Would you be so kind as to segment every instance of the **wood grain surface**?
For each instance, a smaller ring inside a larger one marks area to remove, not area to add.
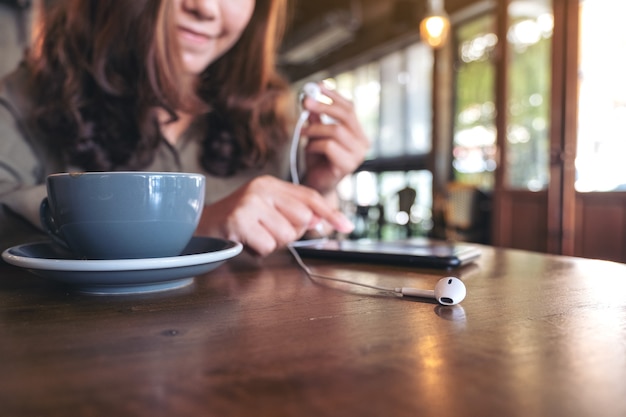
[[[422,270],[413,268],[306,260],[318,272],[371,284],[432,288],[438,279],[449,274],[461,277],[469,292],[461,306],[445,307],[426,300],[410,300],[346,284],[309,279],[285,251],[263,260],[251,260],[243,255],[196,279],[191,287],[157,294],[126,296],[96,296],[77,293],[9,265],[0,265],[0,416],[422,416],[626,416],[626,264],[483,247],[483,256],[474,264],[455,271]]]

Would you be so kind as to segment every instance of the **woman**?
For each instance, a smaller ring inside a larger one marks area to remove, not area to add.
[[[49,173],[73,170],[124,170],[201,172],[207,176],[207,203],[196,234],[215,236],[242,242],[252,252],[263,256],[297,239],[321,223],[327,228],[349,233],[353,225],[336,208],[335,186],[361,163],[369,145],[349,102],[333,91],[322,90],[334,103],[324,104],[308,99],[303,104],[312,114],[326,113],[338,122],[334,125],[323,125],[313,116],[303,134],[309,138],[305,151],[306,170],[302,187],[286,181],[292,104],[286,83],[276,72],[274,60],[287,0],[132,0],[109,2],[92,0],[65,0],[48,14],[41,39],[19,69],[5,80],[0,91],[0,198],[5,214],[0,227],[22,229],[38,225],[38,206],[45,193],[45,178]]]

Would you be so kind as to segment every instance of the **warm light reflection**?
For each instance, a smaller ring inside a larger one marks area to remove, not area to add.
[[[435,16],[429,16],[423,19],[420,25],[420,33],[423,40],[433,48],[437,48],[442,46],[445,44],[449,30],[450,24],[447,16],[443,15],[441,16],[437,15]]]
[[[420,38],[433,48],[441,47],[445,44],[450,28],[450,22],[447,14],[444,8],[444,0],[428,0],[427,9],[427,13],[426,14],[420,23]]]
[[[448,23],[446,19],[440,16],[433,16],[424,20],[425,28],[430,38],[437,38],[441,39],[445,35],[445,31]]]
[[[422,399],[431,403],[437,401],[436,415],[455,415],[453,402],[436,400],[446,398],[450,395],[454,395],[454,391],[458,388],[456,375],[453,366],[455,360],[451,357],[450,340],[454,335],[429,328],[428,331],[420,331],[420,337],[415,341],[412,367],[419,372],[419,377],[413,380],[415,395],[419,395]],[[445,324],[445,320],[440,319],[440,328],[450,328]]]
[[[43,40],[41,36],[43,32],[44,26],[45,4],[42,0],[34,0],[31,8],[30,31],[29,35],[31,40],[30,51],[34,56],[39,56],[42,52],[42,48]]]

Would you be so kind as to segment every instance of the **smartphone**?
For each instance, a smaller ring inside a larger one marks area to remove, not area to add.
[[[459,267],[472,262],[480,256],[481,252],[477,246],[467,243],[443,241],[425,238],[415,238],[403,240],[389,241],[369,239],[347,240],[323,239],[297,242],[293,246],[300,256],[304,257],[328,259],[343,261],[378,263],[449,269]]]

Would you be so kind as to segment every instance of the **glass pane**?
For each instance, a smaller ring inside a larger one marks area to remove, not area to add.
[[[382,157],[402,157],[412,154],[428,154],[432,148],[432,87],[433,53],[431,49],[419,44],[415,44],[371,62],[327,79],[339,92],[353,101],[358,118],[373,145],[366,159],[370,160]],[[399,232],[412,235],[423,234],[432,227],[431,211],[432,205],[432,174],[427,171],[398,171],[378,173],[363,171],[349,176],[340,183],[338,189],[342,209],[352,216],[357,227],[351,237],[377,237],[392,238],[400,236]],[[399,189],[410,187],[416,190],[416,198],[410,213],[405,214],[410,223],[400,224],[397,218],[399,202],[396,195]]]
[[[403,70],[404,62],[403,56],[400,52],[396,52],[385,57],[381,61],[381,118],[380,141],[378,145],[378,155],[388,157],[402,155],[404,152],[404,127],[403,123],[404,119],[403,115],[404,111],[404,93],[406,81],[405,74]]]
[[[434,62],[432,48],[422,43],[418,43],[406,49],[406,63],[408,76],[407,85],[407,120],[409,132],[408,154],[424,154],[430,152],[432,146],[431,142],[432,134],[432,83],[427,81],[432,79],[432,74]]]
[[[381,201],[384,206],[385,221],[394,223],[398,221],[397,216],[399,211],[398,204],[397,192],[406,186],[405,173],[400,171],[394,171],[390,172],[386,172],[379,175],[380,183]]]
[[[378,191],[376,174],[365,171],[354,174],[356,188],[356,204],[364,206],[377,204],[379,200],[379,195]]]
[[[378,152],[377,139],[379,135],[380,93],[381,88],[380,81],[380,71],[378,62],[373,62],[340,74],[333,78],[324,81],[334,86],[338,92],[353,102],[356,114],[363,128],[365,133],[372,143],[366,159],[373,159],[378,156]]]
[[[345,178],[340,184],[338,191],[342,211],[348,215],[356,226],[350,236],[352,238],[374,237],[378,231],[378,210],[379,194],[376,174],[371,172],[361,171]]]
[[[425,236],[432,228],[432,173],[426,170],[418,171],[389,171],[378,174],[371,172],[363,171],[352,175],[343,180],[338,188],[343,212],[349,215],[355,224],[355,229],[350,238],[376,237],[389,240],[413,236]],[[414,195],[414,199],[410,201],[403,198],[410,203],[409,213],[400,212],[401,206],[400,195],[408,189],[414,190],[414,194],[408,192],[409,196]]]
[[[379,178],[381,201],[385,222],[385,226],[382,231],[382,237],[386,239],[395,239],[404,237],[425,235],[432,227],[431,209],[432,205],[432,174],[428,171],[393,171],[380,174]],[[408,208],[408,213],[402,210]],[[407,194],[411,197],[407,200]]]
[[[355,70],[355,77],[354,96],[353,100],[356,114],[368,138],[373,142],[378,135],[380,106],[380,92],[381,88],[380,81],[380,73],[378,63],[372,63],[360,67]],[[367,159],[372,159],[375,155],[376,146],[371,146]]]
[[[331,87],[333,87],[341,94],[350,100],[354,100],[354,91],[356,82],[355,75],[354,71],[348,71],[343,73],[336,76],[334,80],[332,79],[326,80],[324,81],[331,84]],[[332,84],[334,81],[334,86]]]
[[[455,181],[472,184],[488,189],[493,189],[494,184],[496,164],[495,160],[496,150],[495,105],[495,67],[491,56],[498,41],[495,32],[495,18],[491,13],[458,25],[454,33],[458,47],[456,60],[455,111],[453,145],[453,165]]]
[[[576,190],[581,192],[594,191],[626,191],[626,165],[623,160],[626,153],[626,84],[624,80],[626,68],[626,27],[623,22],[626,11],[626,2],[611,0],[580,1],[580,31],[578,128],[576,166]]]
[[[547,188],[549,177],[549,136],[551,69],[551,42],[553,27],[552,4],[551,0],[525,0],[511,2],[508,8],[510,23],[507,35],[507,45],[509,49],[508,78],[507,126],[505,134],[507,162],[505,184],[508,188],[538,191]]]
[[[421,170],[423,171],[411,171],[407,172],[407,185],[417,191],[415,203],[411,211],[411,221],[418,226],[425,233],[431,229],[432,229],[432,208],[433,204],[432,199],[432,184],[433,180],[431,171]]]

